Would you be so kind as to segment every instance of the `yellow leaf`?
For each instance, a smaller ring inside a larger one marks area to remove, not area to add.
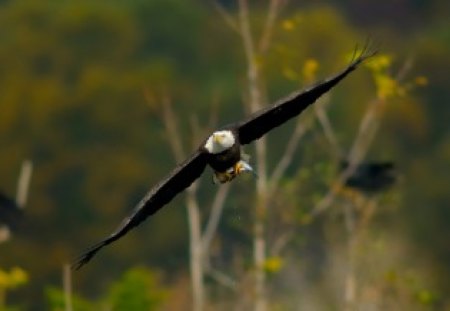
[[[305,79],[309,82],[314,80],[316,76],[317,71],[319,66],[319,64],[316,59],[310,58],[305,61],[302,72]]]
[[[295,27],[295,23],[291,20],[287,19],[283,21],[282,22],[282,28],[287,31],[292,31]]]
[[[371,60],[365,63],[368,68],[372,69],[373,72],[378,73],[390,67],[390,66],[392,62],[392,58],[390,55],[384,54],[379,54],[369,59]]]
[[[9,283],[9,278],[7,273],[2,270],[0,270],[0,289],[2,289],[3,287],[3,289],[7,287]]]
[[[279,271],[282,268],[283,262],[281,258],[282,257],[268,257],[264,263],[264,268],[267,272],[271,273],[275,273]]]
[[[424,76],[417,76],[415,79],[415,84],[419,86],[426,86],[428,83],[428,79]]]
[[[18,267],[13,267],[10,273],[10,281],[13,287],[19,286],[25,284],[28,282],[28,274],[22,269]]]
[[[398,87],[397,82],[389,76],[384,74],[379,74],[375,75],[375,81],[377,88],[377,96],[381,99],[386,99],[389,97],[391,97],[397,93]]]

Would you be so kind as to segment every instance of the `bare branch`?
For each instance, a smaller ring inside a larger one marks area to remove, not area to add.
[[[208,267],[207,270],[208,275],[216,281],[222,285],[234,291],[237,291],[237,282],[233,279],[224,273],[210,267]]]
[[[188,217],[190,244],[190,268],[191,274],[193,311],[202,311],[205,301],[205,294],[203,278],[204,274],[202,259],[204,258],[201,240],[201,223],[200,212],[196,196],[199,184],[197,179],[191,186],[187,188],[185,197]],[[182,144],[182,137],[177,133],[180,133],[178,128],[176,116],[173,110],[170,97],[165,93],[162,98],[161,102],[162,108],[162,115],[170,147],[176,162],[181,162],[185,157],[185,153]],[[191,118],[191,124],[194,135],[197,131],[198,120]],[[148,102],[154,100],[149,91],[145,89],[145,95]]]
[[[190,241],[190,266],[192,287],[193,305],[193,310],[198,311],[202,311],[205,301],[205,294],[203,276],[204,278],[203,259],[203,251],[201,243],[201,226],[200,213],[197,199],[196,198],[196,193],[197,187],[195,186],[191,187],[187,189],[186,202],[188,217]]]
[[[344,294],[345,310],[354,310],[356,295],[356,283],[357,281],[355,273],[356,250],[357,234],[355,231],[355,216],[354,207],[350,203],[346,203],[344,207],[344,213],[347,232],[347,268],[345,272]]]
[[[248,66],[247,70],[249,86],[250,103],[252,112],[260,108],[261,104],[258,79],[259,75],[258,67],[256,63],[256,56],[251,32],[249,22],[249,18],[248,5],[246,0],[239,0],[239,18],[241,33],[241,35]]]
[[[272,243],[271,252],[270,250],[271,256],[279,256],[288,243],[289,243],[294,235],[295,231],[294,228],[291,228],[288,230],[283,234],[280,234],[276,240]]]
[[[292,161],[294,155],[300,141],[304,134],[309,130],[313,123],[313,118],[310,116],[304,120],[298,121],[294,130],[287,144],[282,157],[275,168],[270,178],[270,193],[269,197],[275,192],[278,186],[279,182],[281,178],[284,174]]]
[[[229,183],[222,185],[218,188],[214,200],[212,204],[211,211],[206,227],[202,236],[202,245],[204,253],[207,254],[212,240],[217,230],[218,225],[223,211],[225,200],[227,197],[230,188],[230,184]]]
[[[265,311],[267,308],[265,289],[266,276],[263,267],[266,256],[265,223],[267,210],[267,185],[266,140],[263,136],[255,145],[257,164],[257,173],[259,177],[256,182],[256,193],[255,218],[253,226],[253,262],[255,269],[253,272],[255,298],[254,299],[254,311]],[[239,21],[240,31],[247,63],[247,68],[248,86],[250,107],[252,112],[258,110],[263,104],[263,99],[261,87],[261,78],[258,65],[256,59],[253,40],[250,28],[248,5],[247,0],[239,0]]]
[[[72,297],[72,278],[70,264],[64,264],[63,267],[63,283],[64,297],[65,311],[71,311],[73,310]]]
[[[280,0],[271,0],[269,6],[268,12],[264,27],[259,44],[259,53],[263,54],[268,50],[271,42],[274,26],[277,18],[280,11],[281,5],[286,1]]]
[[[400,69],[395,77],[395,80],[398,82],[402,82],[406,76],[413,66],[415,58],[414,56],[409,56],[405,61],[403,65]]]
[[[164,122],[165,126],[168,137],[169,143],[172,149],[172,151],[176,161],[179,162],[183,161],[185,154],[182,145],[181,137],[178,135],[179,131],[175,114],[174,114],[172,105],[171,100],[166,93],[161,100]]]
[[[243,44],[248,66],[247,70],[249,86],[249,101],[251,112],[258,110],[262,105],[262,95],[260,90],[258,65],[256,63],[256,59],[252,37],[250,29],[249,20],[248,4],[246,0],[239,0],[239,17],[241,33]],[[266,189],[267,173],[265,157],[266,153],[266,141],[263,136],[256,144],[256,153],[258,168],[257,192],[261,193],[260,189]]]
[[[219,109],[220,98],[216,91],[213,95],[211,102],[211,104],[208,121],[207,125],[209,130],[217,126],[218,121]]]
[[[333,149],[333,153],[335,158],[344,158],[344,153],[341,148],[336,137],[335,132],[328,117],[327,113],[324,107],[326,104],[326,102],[317,102],[314,106],[314,110],[316,114],[318,120],[324,132],[325,137],[326,137]],[[329,102],[329,95],[325,94],[324,99]]]
[[[231,15],[217,0],[213,1],[212,2],[214,7],[224,20],[227,25],[234,31],[235,31],[239,33],[240,31],[238,24],[235,20]]]
[[[373,133],[372,129],[375,124],[379,108],[378,106],[382,104],[381,100],[376,99],[372,101],[367,110],[360,124],[358,132],[348,156],[348,160],[351,166],[356,164],[353,164],[362,160],[371,142],[371,138],[373,138]]]
[[[26,204],[28,196],[30,183],[33,169],[33,165],[31,161],[29,160],[25,160],[22,164],[21,170],[18,181],[16,197],[16,202],[17,204],[20,208],[24,208]]]

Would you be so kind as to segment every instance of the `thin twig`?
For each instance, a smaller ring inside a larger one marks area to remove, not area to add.
[[[405,61],[395,77],[395,80],[398,82],[402,82],[409,72],[413,66],[415,59],[416,58],[412,55],[405,60]]]
[[[344,154],[335,135],[335,131],[332,126],[331,122],[325,109],[326,102],[317,102],[314,106],[314,110],[316,114],[317,119],[323,130],[325,136],[329,142],[333,149],[333,153],[336,159],[344,158]],[[329,96],[325,93],[324,99],[329,100]]]
[[[372,130],[375,125],[379,110],[379,106],[382,105],[382,101],[378,99],[374,99],[369,106],[360,124],[358,132],[348,156],[349,166],[355,165],[361,161],[364,157],[373,138],[375,133]],[[369,135],[372,133],[374,135]]]
[[[283,155],[277,164],[271,175],[270,180],[270,193],[269,197],[275,192],[278,187],[280,179],[285,173],[287,169],[291,163],[294,155],[296,151],[301,139],[311,127],[313,123],[313,118],[310,116],[304,120],[298,121],[295,128],[286,145]]]
[[[295,228],[291,228],[285,232],[284,233],[279,235],[277,239],[272,243],[271,250],[270,249],[271,256],[275,257],[280,255],[284,249],[291,240],[294,235],[295,231]]]
[[[212,97],[211,104],[208,121],[207,123],[208,129],[209,130],[217,126],[218,122],[219,108],[220,98],[217,92],[215,92]]]
[[[171,148],[176,161],[179,163],[185,158],[185,153],[182,144],[181,139],[178,133],[180,133],[178,127],[176,117],[173,111],[171,100],[168,95],[164,95],[161,102],[165,127],[167,132],[169,144]]]
[[[240,30],[236,21],[232,16],[219,2],[220,1],[214,0],[216,1],[212,1],[212,3],[214,7],[224,20],[225,22],[233,31],[240,32]]]
[[[275,21],[276,21],[282,5],[284,1],[280,0],[271,0],[269,6],[267,17],[265,23],[259,44],[258,51],[259,49],[259,53],[264,54],[269,48],[271,42]]]
[[[232,278],[224,273],[210,267],[209,266],[206,270],[209,276],[222,285],[234,291],[237,291],[237,282]]]
[[[222,185],[218,189],[215,195],[214,200],[211,206],[211,211],[206,227],[202,236],[202,246],[205,254],[207,254],[212,240],[217,230],[218,226],[225,204],[224,204],[228,194],[230,188],[230,184],[229,183]]]
[[[345,305],[345,310],[351,311],[355,309],[356,297],[356,291],[357,287],[356,280],[355,270],[357,233],[355,231],[355,214],[354,207],[347,202],[344,207],[344,212],[347,235],[347,269],[345,277],[344,299]]]
[[[25,160],[22,164],[21,170],[18,181],[16,197],[16,201],[17,205],[21,208],[24,208],[26,204],[28,196],[29,191],[29,187],[32,175],[33,167],[32,162],[29,160]]]

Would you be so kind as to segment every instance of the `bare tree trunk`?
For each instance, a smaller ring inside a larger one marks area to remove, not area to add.
[[[214,3],[217,9],[231,29],[239,33],[241,37],[247,63],[247,71],[249,108],[251,112],[258,110],[266,104],[262,86],[262,77],[259,66],[257,62],[257,55],[263,55],[269,49],[274,25],[281,7],[287,1],[279,0],[270,0],[269,6],[263,31],[256,49],[250,26],[248,5],[247,0],[239,0],[239,15],[237,21],[231,16],[227,12],[217,1]],[[258,178],[256,183],[255,206],[254,213],[253,236],[254,288],[254,311],[264,311],[267,309],[266,293],[265,287],[266,279],[264,268],[264,264],[266,260],[267,246],[265,235],[265,226],[267,215],[268,193],[267,164],[266,157],[267,153],[266,148],[266,140],[262,138],[255,144],[255,148]]]
[[[70,265],[68,264],[64,264],[63,267],[63,285],[64,297],[65,311],[71,311],[73,310],[72,299],[72,279]]]
[[[189,228],[190,262],[192,301],[192,311],[203,311],[205,299],[205,294],[203,262],[203,252],[201,232],[201,223],[199,207],[196,197],[196,191],[198,187],[198,182],[194,182],[187,190],[185,199],[187,210]],[[166,94],[162,100],[163,116],[167,134],[172,150],[175,159],[178,163],[182,162],[185,157],[185,153],[183,149],[182,139],[179,134],[180,132],[177,125],[177,121],[171,104],[171,100]]]
[[[356,306],[356,287],[355,266],[356,260],[355,256],[356,248],[356,241],[355,222],[354,207],[347,203],[344,208],[345,220],[345,225],[347,233],[347,268],[345,277],[344,292],[344,310],[349,311],[354,311]]]
[[[255,311],[264,311],[267,309],[265,295],[265,280],[264,263],[266,259],[265,225],[267,209],[267,201],[265,197],[267,190],[266,146],[266,142],[265,138],[261,138],[256,144],[256,149],[257,170],[258,178],[256,184],[256,196],[255,215],[253,229],[253,250],[254,272],[254,293],[255,297],[254,308]],[[261,85],[259,68],[256,62],[256,56],[254,48],[254,44],[250,29],[249,20],[248,5],[246,0],[239,0],[240,26],[241,32],[247,63],[247,69],[249,104],[251,113],[261,108],[263,102],[263,98],[260,86]]]
[[[205,274],[208,273],[216,280],[222,284],[235,289],[235,282],[228,276],[212,268],[209,263],[209,251],[211,242],[216,232],[230,187],[228,184],[220,186],[217,190],[211,204],[211,212],[207,220],[204,232],[202,232],[202,228],[201,215],[197,197],[197,190],[199,186],[199,181],[196,181],[187,189],[185,198],[189,228],[190,258],[191,287],[192,295],[192,311],[203,311],[207,302],[206,288],[204,281]],[[170,98],[165,94],[161,100],[162,108],[162,115],[166,129],[166,133],[175,159],[178,163],[182,162],[186,155],[183,148],[182,138],[177,124],[177,119],[172,107]],[[192,126],[194,134],[194,142],[199,140],[198,134],[199,126],[194,117]],[[145,94],[148,102],[156,101],[146,89]],[[211,111],[211,120],[213,119],[214,107]]]
[[[188,190],[186,196],[186,201],[189,226],[190,248],[190,265],[192,289],[193,307],[193,311],[201,311],[204,309],[205,295],[203,260],[204,259],[201,232],[201,226],[200,213],[197,200],[196,199],[196,192],[197,184],[193,184]]]

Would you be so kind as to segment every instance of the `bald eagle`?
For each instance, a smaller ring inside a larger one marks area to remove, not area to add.
[[[16,201],[7,196],[0,192],[0,242],[9,238],[11,230],[15,230],[18,229],[20,223],[23,217],[23,212],[16,202]]]
[[[0,224],[2,224],[15,228],[23,215],[21,208],[17,205],[16,201],[7,196],[2,193],[0,193]]]
[[[357,166],[352,174],[345,182],[345,186],[368,194],[375,194],[386,190],[395,184],[398,178],[395,166],[393,162],[385,161],[387,162],[369,162],[361,163]],[[347,169],[349,165],[348,161],[341,161],[341,170]]]
[[[230,181],[243,172],[253,172],[252,167],[248,164],[245,156],[242,152],[241,146],[246,145],[258,139],[268,132],[300,114],[305,109],[312,104],[322,95],[327,92],[358,67],[359,64],[376,53],[363,50],[344,70],[324,81],[304,90],[295,92],[286,98],[280,100],[274,104],[252,114],[243,120],[223,127],[214,132],[201,143],[199,147],[190,157],[180,164],[162,180],[154,186],[149,191],[137,205],[129,217],[125,218],[116,230],[107,237],[89,249],[76,260],[72,266],[75,269],[79,269],[89,261],[103,247],[117,240],[168,203],[178,194],[191,185],[203,172],[208,165],[214,170],[214,182],[225,183]]]

